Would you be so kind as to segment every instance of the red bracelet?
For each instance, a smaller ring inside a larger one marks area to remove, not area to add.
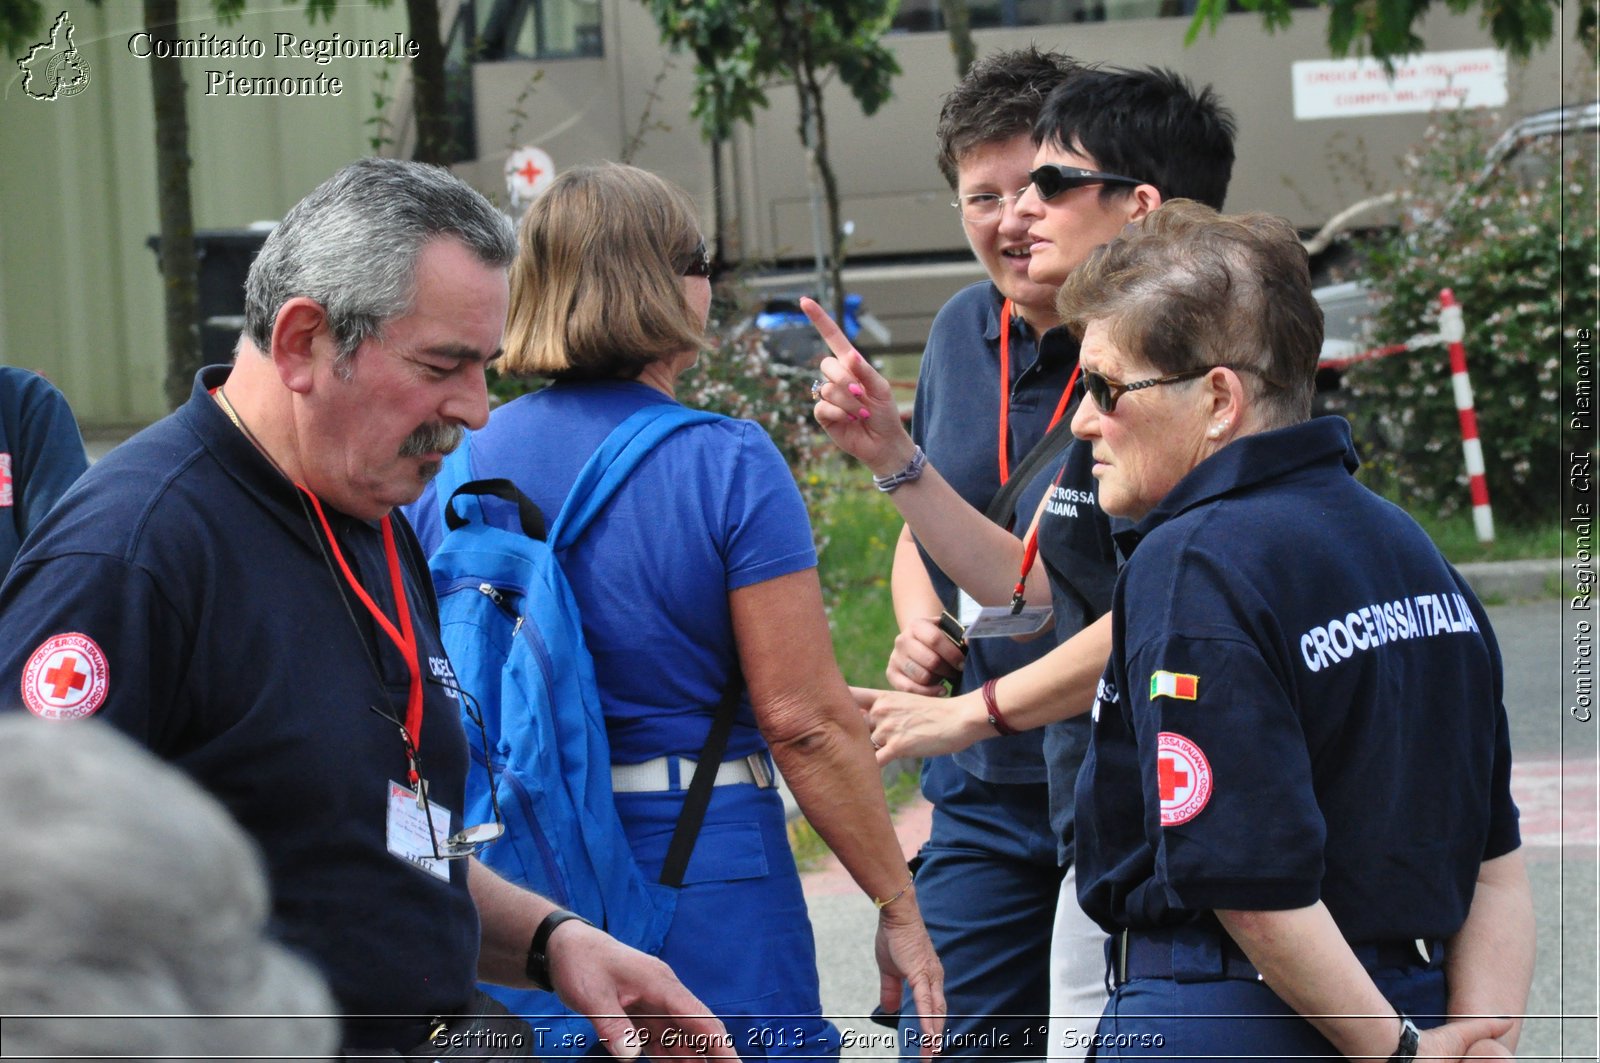
[[[982,695],[988,715],[988,722],[1001,736],[1012,736],[1019,733],[1016,729],[1010,726],[1003,718],[998,707],[995,694],[997,679],[988,679],[982,686]]]

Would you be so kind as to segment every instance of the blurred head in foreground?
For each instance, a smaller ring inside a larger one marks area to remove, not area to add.
[[[64,727],[18,713],[0,717],[0,850],[8,854],[0,864],[0,1012],[26,1017],[6,1021],[5,1046],[8,1056],[117,1058],[249,1055],[253,1058],[328,1058],[335,1052],[337,1030],[332,1001],[316,971],[264,936],[270,898],[255,846],[218,803],[189,780],[109,728],[88,720]]]

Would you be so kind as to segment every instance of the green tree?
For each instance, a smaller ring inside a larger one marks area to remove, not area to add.
[[[1333,56],[1346,56],[1353,46],[1388,64],[1399,58],[1421,51],[1424,43],[1414,29],[1430,8],[1432,0],[1317,0],[1317,5],[1329,8],[1328,43]],[[1445,0],[1451,12],[1463,13],[1482,6],[1481,19],[1495,43],[1515,58],[1524,59],[1551,38],[1560,0]],[[1289,26],[1293,15],[1292,0],[1234,0],[1243,9],[1260,12],[1269,32]],[[1204,26],[1214,31],[1230,7],[1230,0],[1199,0],[1185,42],[1192,43]],[[1596,54],[1596,0],[1580,0],[1577,38],[1593,60]]]
[[[901,68],[880,40],[893,14],[896,0],[646,0],[666,44],[693,54],[696,66],[694,111],[706,138],[716,144],[729,136],[736,121],[752,122],[756,109],[768,107],[767,89],[783,82],[793,83],[799,104],[798,135],[807,155],[819,273],[836,313],[842,315],[843,291],[839,276],[845,254],[837,181],[830,159],[823,94],[826,82],[835,75],[847,86],[866,114],[873,114],[891,95],[891,81]]]
[[[971,30],[968,0],[940,0],[940,12],[949,36],[958,78],[965,77],[975,58],[976,49]]]
[[[1548,489],[1560,473],[1562,454],[1589,452],[1594,444],[1562,422],[1560,396],[1576,394],[1578,360],[1568,356],[1580,328],[1592,328],[1597,312],[1594,265],[1600,258],[1595,212],[1596,160],[1576,139],[1565,146],[1557,137],[1534,141],[1485,177],[1482,163],[1494,129],[1482,113],[1445,112],[1403,163],[1408,193],[1401,229],[1360,248],[1360,270],[1376,292],[1378,309],[1369,340],[1380,347],[1438,332],[1441,289],[1451,288],[1463,311],[1466,356],[1496,524],[1547,527],[1554,519],[1558,500]],[[1436,345],[1352,365],[1329,407],[1349,417],[1366,443],[1363,477],[1408,505],[1447,516],[1464,508],[1469,499],[1447,351]]]
[[[416,143],[411,156],[417,161],[446,165],[456,159],[449,126],[445,55],[445,47],[442,39],[438,0],[405,0],[410,38],[416,42],[417,54],[412,63],[413,116],[416,132]],[[325,5],[330,19],[335,0],[308,0],[308,10]],[[388,7],[390,0],[371,0],[377,7]]]

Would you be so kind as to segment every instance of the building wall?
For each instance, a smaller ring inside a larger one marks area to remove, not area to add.
[[[158,228],[149,62],[129,52],[140,8],[129,0],[63,0],[76,28],[75,43],[90,65],[90,82],[80,94],[50,102],[27,98],[13,62],[0,69],[0,362],[37,369],[61,385],[85,426],[111,428],[147,422],[163,414],[164,355],[160,276],[147,240]],[[225,230],[276,217],[341,164],[370,152],[379,91],[390,97],[388,114],[404,113],[405,67],[378,59],[338,58],[327,64],[273,56],[277,33],[378,41],[406,29],[403,4],[341,3],[330,22],[308,23],[302,7],[254,1],[231,26],[211,18],[209,0],[183,0],[185,39],[207,34],[262,42],[269,59],[193,58],[182,60],[188,88],[195,228]],[[1229,17],[1216,33],[1185,49],[1182,19],[1148,19],[977,31],[979,53],[1037,42],[1089,61],[1170,65],[1215,88],[1239,116],[1239,157],[1229,208],[1274,210],[1309,228],[1370,191],[1353,169],[1336,166],[1339,157],[1363,156],[1380,188],[1426,123],[1426,115],[1377,116],[1353,121],[1294,121],[1288,71],[1294,59],[1325,58],[1325,12],[1298,11],[1292,29],[1269,37],[1254,15]],[[512,147],[533,143],[548,150],[558,167],[620,155],[637,138],[633,161],[675,179],[695,195],[708,226],[714,214],[711,154],[689,112],[693,61],[665,53],[646,8],[636,0],[594,0],[601,5],[604,58],[480,63],[473,69],[479,159],[456,170],[499,203],[505,201],[502,166]],[[956,80],[946,36],[938,32],[894,34],[888,39],[904,70],[890,102],[869,119],[837,83],[829,90],[830,139],[852,243],[866,271],[848,281],[907,346],[919,345],[928,317],[948,293],[977,276],[935,164],[933,130],[940,99]],[[725,253],[804,264],[811,251],[810,205],[792,87],[776,86],[756,126],[739,128],[724,154]],[[1592,68],[1570,42],[1577,5],[1567,5],[1555,42],[1509,76],[1508,117],[1593,94]],[[208,70],[233,70],[238,76],[336,76],[344,82],[341,96],[249,97],[207,94]],[[1429,51],[1487,46],[1476,11],[1460,17],[1438,11],[1421,25]],[[446,28],[457,5],[443,0]]]
[[[75,28],[74,42],[89,65],[89,83],[78,95],[47,101],[29,98],[13,59],[0,70],[0,360],[42,372],[61,387],[87,430],[148,423],[163,414],[164,334],[159,270],[146,240],[158,231],[150,62],[130,53],[130,38],[141,29],[138,4],[116,1],[99,7],[78,0],[66,8]],[[306,58],[275,58],[277,31],[313,38],[389,39],[406,28],[403,5],[342,4],[329,22],[309,23],[302,10],[279,5],[246,12],[231,25],[219,23],[202,0],[184,0],[182,36],[191,40],[206,34],[261,40],[267,59],[187,58],[181,61],[187,86],[194,220],[197,229],[237,228],[259,219],[276,219],[302,195],[344,163],[369,153],[380,76],[390,65],[377,58],[336,58],[322,66]],[[205,92],[208,70],[231,71],[242,77],[338,77],[343,83],[340,96],[248,97]],[[404,67],[394,65],[390,84],[403,80]],[[58,9],[48,4],[45,18],[53,21]]]

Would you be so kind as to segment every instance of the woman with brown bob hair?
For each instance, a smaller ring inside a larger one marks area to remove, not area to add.
[[[741,1057],[837,1055],[839,1032],[821,1016],[813,937],[770,765],[775,761],[808,819],[879,909],[876,949],[885,1008],[898,1008],[903,978],[912,984],[930,1045],[943,1024],[942,970],[927,935],[887,809],[867,730],[833,657],[808,519],[790,470],[765,432],[755,423],[719,417],[673,431],[648,454],[561,561],[583,619],[608,732],[616,808],[645,875],[658,876],[717,706],[742,675],[743,693],[666,939],[658,954],[726,1024]],[[473,476],[509,478],[548,515],[558,513],[580,469],[615,427],[642,408],[676,402],[676,381],[700,355],[711,297],[710,264],[691,199],[673,184],[631,165],[604,164],[568,170],[534,203],[521,222],[502,372],[551,379],[552,385],[503,405],[469,441]],[[430,550],[442,534],[432,489],[413,507],[419,536]]]

